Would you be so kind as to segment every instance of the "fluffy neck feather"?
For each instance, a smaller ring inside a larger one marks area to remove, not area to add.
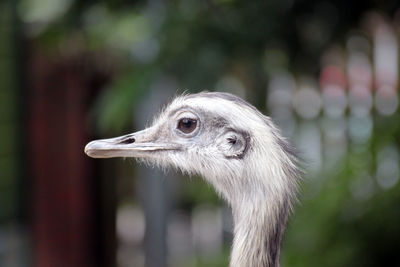
[[[253,199],[248,202],[244,202],[237,206],[233,206],[234,228],[234,236],[230,266],[233,267],[249,266],[260,267],[279,267],[280,246],[288,216],[289,208],[289,201],[288,199],[281,203],[275,203],[265,204],[265,198]]]
[[[230,266],[233,267],[244,267],[248,266],[257,267],[279,267],[280,249],[282,238],[288,218],[297,189],[297,183],[300,177],[300,173],[295,164],[295,159],[281,146],[275,146],[275,150],[270,143],[267,150],[265,146],[258,146],[258,149],[253,149],[252,153],[258,153],[258,159],[263,159],[256,162],[247,162],[247,164],[255,164],[239,177],[231,177],[227,179],[237,181],[230,189],[230,193],[234,192],[234,196],[225,196],[232,207],[234,222],[234,236]],[[280,142],[285,142],[282,138]],[[224,188],[228,188],[225,183]]]

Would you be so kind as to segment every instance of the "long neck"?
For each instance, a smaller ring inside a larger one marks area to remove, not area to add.
[[[301,172],[297,166],[297,160],[289,144],[279,136],[276,129],[274,136],[268,136],[268,129],[253,135],[260,138],[253,141],[247,153],[252,153],[243,158],[241,163],[234,161],[226,163],[219,172],[215,172],[215,168],[211,168],[209,172],[204,172],[203,175],[227,201],[232,208],[234,223],[234,237],[231,255],[230,267],[279,267],[280,251],[281,242],[292,204],[296,197],[298,183],[301,179]],[[272,123],[268,122],[271,128]],[[243,167],[238,169],[238,165]]]
[[[234,237],[231,258],[230,267],[243,267],[247,266],[262,267],[280,267],[279,259],[281,242],[288,216],[289,210],[289,200],[286,200],[282,203],[275,203],[275,205],[266,205],[266,203],[261,203],[252,199],[237,206],[233,206],[234,226]]]

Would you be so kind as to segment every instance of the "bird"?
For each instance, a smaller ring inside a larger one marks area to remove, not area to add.
[[[185,94],[177,96],[156,116],[151,126],[140,131],[118,137],[92,141],[85,146],[85,153],[93,158],[131,157],[164,168],[172,167],[190,175],[199,175],[214,187],[219,196],[226,201],[232,210],[233,222],[233,237],[229,267],[279,267],[281,244],[288,220],[294,205],[298,200],[298,193],[303,174],[299,158],[294,147],[268,116],[264,115],[251,104],[239,97],[229,93],[219,92],[202,92],[194,94]]]

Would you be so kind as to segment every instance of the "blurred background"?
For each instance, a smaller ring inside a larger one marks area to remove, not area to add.
[[[399,67],[400,5],[397,1],[291,0],[270,1],[208,0],[140,1],[122,0],[2,0],[0,7],[0,266],[76,267],[97,266],[104,267],[227,266],[232,235],[232,222],[229,208],[220,201],[213,190],[198,177],[189,179],[173,171],[166,173],[139,166],[134,161],[118,159],[94,160],[83,154],[84,145],[90,140],[126,134],[143,128],[157,111],[175,95],[183,92],[226,91],[242,97],[273,118],[298,148],[305,163],[306,174],[298,204],[290,221],[283,245],[282,266],[400,266],[399,250],[400,238],[400,121],[398,83]]]

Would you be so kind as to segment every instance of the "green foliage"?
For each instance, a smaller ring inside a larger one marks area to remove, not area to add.
[[[321,173],[316,177],[306,179],[304,184],[300,203],[296,206],[294,215],[291,220],[285,238],[282,256],[282,266],[380,266],[385,265],[396,266],[400,263],[396,254],[396,247],[400,239],[400,219],[398,206],[400,202],[400,183],[389,189],[384,189],[374,180],[368,176],[375,177],[376,167],[372,163],[371,152],[386,145],[391,144],[398,148],[400,132],[397,124],[392,124],[380,117],[376,122],[380,127],[376,129],[374,136],[364,153],[355,153],[350,150],[346,157],[338,167],[338,171],[331,173],[326,171]],[[361,196],[354,192],[354,187],[366,187],[370,189]],[[391,117],[391,121],[397,121],[398,113]],[[323,179],[323,183],[317,183],[319,179]]]
[[[148,72],[141,70],[135,71],[127,71],[119,76],[111,85],[108,89],[104,90],[97,102],[95,108],[95,113],[97,118],[97,127],[100,132],[105,132],[109,131],[117,133],[128,127],[132,122],[133,107],[138,104],[153,76],[153,72]]]
[[[206,204],[204,203],[213,204],[221,204],[221,201],[212,187],[208,184],[200,177],[185,177],[185,179],[182,183],[183,187],[181,191],[181,203],[186,206],[187,205],[191,207],[197,204]]]

